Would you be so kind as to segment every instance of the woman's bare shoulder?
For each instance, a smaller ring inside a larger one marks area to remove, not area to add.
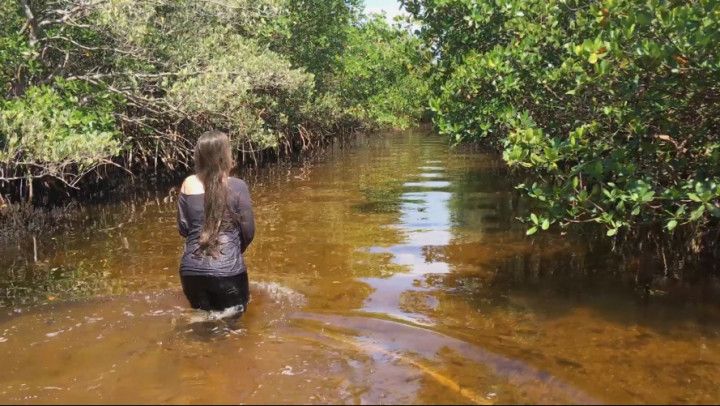
[[[196,175],[189,175],[183,182],[181,188],[181,192],[187,195],[200,194],[204,194],[204,188],[202,183]]]

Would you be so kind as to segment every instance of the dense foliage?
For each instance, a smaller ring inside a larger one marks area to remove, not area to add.
[[[427,100],[425,96],[428,92],[427,77],[430,62],[429,54],[422,52],[422,44],[418,38],[407,34],[409,27],[403,30],[389,29],[383,17],[377,14],[349,33],[347,45],[334,79],[330,83],[333,89],[344,96],[344,107],[358,117],[393,127],[405,127],[422,115],[427,104]]]
[[[457,140],[484,139],[501,149],[509,165],[525,169],[531,181],[519,186],[538,202],[538,210],[530,216],[529,234],[556,224],[595,222],[605,225],[607,236],[634,234],[640,230],[669,235],[682,229],[695,253],[708,248],[717,239],[720,206],[720,3],[713,0],[676,1],[654,0],[407,0],[404,7],[423,23],[420,35],[432,47],[436,58],[434,89],[431,105],[439,131]]]
[[[141,0],[0,0],[0,187],[18,192],[17,184],[33,185],[32,179],[56,180],[67,186],[78,187],[86,174],[100,174],[98,168],[111,164],[132,172],[188,167],[194,138],[207,129],[228,130],[239,153],[244,157],[266,150],[280,155],[321,143],[326,136],[374,125],[405,125],[421,116],[425,99],[419,64],[425,58],[422,44],[403,28],[362,14],[362,3],[355,0]]]

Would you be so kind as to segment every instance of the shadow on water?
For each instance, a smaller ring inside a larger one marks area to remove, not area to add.
[[[651,314],[658,314],[658,318],[679,320],[697,316],[697,320],[715,325],[720,322],[715,308],[720,302],[720,280],[712,275],[696,276],[696,280],[678,281],[665,277],[662,269],[640,269],[637,260],[645,253],[637,252],[635,257],[627,257],[613,251],[610,243],[594,229],[571,233],[552,231],[528,238],[524,236],[526,226],[515,219],[525,216],[531,208],[530,203],[513,191],[512,185],[518,182],[510,177],[506,169],[491,158],[486,164],[466,171],[455,179],[448,208],[452,219],[453,233],[458,237],[450,244],[426,247],[426,261],[446,261],[454,271],[445,278],[445,287],[457,293],[464,293],[469,300],[492,300],[499,304],[515,292],[528,298],[535,297],[538,303],[532,311],[544,312],[546,316],[561,315],[577,306],[590,306],[608,318],[621,322],[644,323],[662,329]],[[540,302],[548,302],[548,298],[565,302],[563,306],[542,306]],[[628,318],[628,308],[636,309],[641,316],[631,322]]]

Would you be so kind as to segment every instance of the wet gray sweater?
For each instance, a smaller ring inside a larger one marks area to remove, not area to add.
[[[180,275],[233,276],[247,271],[243,254],[254,238],[254,219],[249,191],[245,182],[237,178],[230,177],[227,182],[230,190],[228,208],[238,215],[239,221],[233,221],[230,226],[220,231],[218,249],[219,253],[216,258],[198,253],[199,239],[204,221],[204,194],[188,195],[180,193],[178,200],[178,226],[180,235],[186,238],[184,250],[180,266]]]

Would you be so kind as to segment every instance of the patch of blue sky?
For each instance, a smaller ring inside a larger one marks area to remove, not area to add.
[[[397,0],[365,0],[365,7],[366,13],[384,13],[388,21],[391,22],[393,21],[395,16],[402,15],[407,15],[406,11],[401,9],[400,2]]]

